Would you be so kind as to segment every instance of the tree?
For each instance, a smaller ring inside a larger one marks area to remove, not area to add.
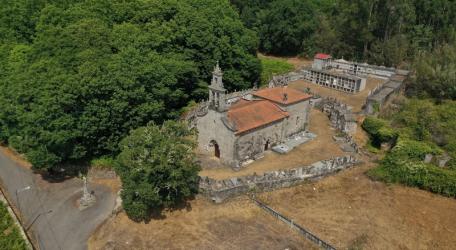
[[[316,20],[316,13],[317,5],[312,1],[290,0],[283,0],[281,1],[274,1],[268,5],[268,8],[261,11],[259,15],[260,24],[258,27],[260,38],[260,49],[267,53],[291,55],[301,52],[303,41],[310,38],[317,28]]]
[[[410,92],[420,95],[426,94],[436,99],[440,102],[446,99],[451,99],[456,100],[456,46],[453,44],[447,44],[435,49],[433,52],[422,52],[416,59],[414,65],[416,72],[413,83],[408,86]]]
[[[137,221],[146,220],[150,218],[151,214],[154,210],[175,206],[197,192],[199,179],[198,175],[199,167],[196,162],[194,151],[195,145],[191,133],[187,128],[185,124],[173,121],[167,121],[161,127],[151,123],[144,127],[139,128],[131,132],[129,136],[122,140],[120,144],[121,152],[118,157],[118,165],[116,169],[121,178],[123,189],[121,195],[123,202],[123,206],[129,217]]]
[[[5,1],[0,29],[0,71],[0,139],[27,156],[35,168],[48,170],[60,164],[89,160],[94,157],[117,154],[119,142],[130,130],[145,125],[150,121],[159,124],[166,120],[178,118],[183,107],[193,100],[198,101],[207,98],[207,87],[213,67],[218,60],[225,73],[224,81],[228,90],[249,88],[259,80],[261,65],[256,56],[258,42],[255,34],[244,26],[232,6],[225,0],[149,0],[117,1],[103,0],[75,1],[57,0],[37,1],[35,5],[28,5],[29,0]]]

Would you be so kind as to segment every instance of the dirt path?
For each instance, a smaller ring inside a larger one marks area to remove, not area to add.
[[[283,169],[288,169],[312,164],[318,161],[333,158],[333,157],[346,155],[334,141],[331,137],[337,134],[335,130],[331,128],[329,120],[325,114],[318,110],[312,109],[310,119],[309,130],[318,136],[315,140],[311,141],[296,148],[286,155],[282,155],[272,152],[268,152],[264,158],[256,161],[240,171],[236,172],[229,167],[206,169],[200,172],[200,176],[207,176],[216,179],[224,179],[239,176],[250,175],[255,173],[260,174],[269,171]]]

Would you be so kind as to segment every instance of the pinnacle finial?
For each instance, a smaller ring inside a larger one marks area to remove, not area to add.
[[[216,65],[214,69],[214,74],[220,74],[218,75],[222,74],[222,71],[219,65],[219,62],[218,59]]]

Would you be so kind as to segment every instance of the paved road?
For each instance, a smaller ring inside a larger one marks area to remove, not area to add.
[[[115,203],[115,196],[108,187],[97,185],[89,185],[89,190],[94,191],[97,201],[95,205],[81,212],[76,205],[77,200],[82,196],[82,181],[78,179],[72,179],[58,183],[53,183],[45,182],[30,170],[19,165],[7,157],[0,150],[0,180],[4,189],[8,194],[11,201],[20,209],[25,227],[32,225],[30,229],[39,245],[41,250],[74,250],[87,249],[87,241],[93,231],[110,215]],[[16,190],[19,190],[27,186],[31,186],[31,190],[26,190],[20,191],[16,197]],[[36,222],[32,223],[36,218]],[[51,210],[52,212],[46,213]]]

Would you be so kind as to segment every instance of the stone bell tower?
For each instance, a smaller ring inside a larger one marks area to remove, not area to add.
[[[218,61],[217,64],[214,69],[211,84],[209,87],[209,96],[210,108],[211,108],[217,111],[222,112],[226,111],[226,99],[225,101],[226,89],[224,88],[223,81],[223,73],[220,67]]]

